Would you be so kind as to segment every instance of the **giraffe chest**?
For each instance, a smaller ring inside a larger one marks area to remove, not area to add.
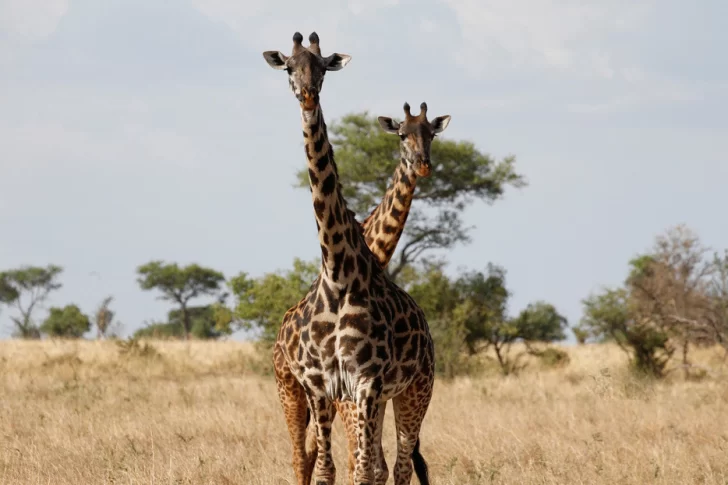
[[[389,327],[380,329],[377,338],[372,338],[372,332],[377,332],[376,322],[368,324],[369,333],[347,329],[347,319],[343,318],[334,324],[326,322],[313,322],[302,329],[300,339],[296,348],[295,365],[291,366],[297,379],[307,388],[318,395],[325,395],[328,399],[345,401],[356,400],[358,395],[364,390],[377,389],[380,397],[385,400],[395,396],[410,384],[422,367],[419,347],[420,341],[418,335],[406,335],[398,334]]]
[[[388,399],[406,387],[423,367],[423,350],[426,346],[427,325],[422,323],[420,313],[410,311],[405,298],[391,298],[392,293],[370,291],[365,299],[359,294],[337,293],[321,282],[318,288],[328,290],[310,294],[290,323],[295,327],[294,338],[287,340],[287,356],[296,377],[304,386],[317,394],[344,401],[354,399],[361,390],[374,387],[380,390],[383,398]]]

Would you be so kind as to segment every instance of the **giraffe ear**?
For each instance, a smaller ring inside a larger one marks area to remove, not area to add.
[[[337,71],[345,67],[351,60],[351,56],[344,54],[335,53],[323,59],[326,70],[331,71]]]
[[[287,66],[288,57],[285,55],[278,51],[264,51],[263,55],[268,64],[273,68],[279,70],[285,69]]]
[[[399,130],[400,124],[396,122],[391,118],[382,116],[378,117],[378,121],[381,127],[385,132],[393,134],[399,134]]]
[[[431,125],[435,132],[436,133],[440,133],[446,129],[449,124],[451,118],[450,115],[441,116],[432,120]]]

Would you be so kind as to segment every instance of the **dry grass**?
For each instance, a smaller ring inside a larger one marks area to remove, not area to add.
[[[264,368],[249,345],[237,343],[153,343],[153,348],[121,355],[116,344],[92,342],[28,342],[0,341],[0,484],[293,484],[289,441],[271,377],[260,374]],[[569,349],[571,360],[567,366],[550,370],[533,363],[518,377],[503,378],[495,374],[447,383],[439,382],[422,432],[423,454],[429,461],[433,484],[648,484],[728,484],[728,387],[718,351],[704,351],[698,357],[715,372],[699,381],[684,381],[680,372],[664,383],[642,382],[628,375],[624,356],[613,346],[589,346]],[[340,483],[344,482],[345,468],[343,432],[339,422],[335,435],[335,455]],[[394,449],[391,407],[387,410],[385,447],[391,469]]]

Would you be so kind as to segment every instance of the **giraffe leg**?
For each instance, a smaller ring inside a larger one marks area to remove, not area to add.
[[[317,456],[318,451],[317,434],[317,427],[315,422],[309,417],[309,422],[307,426],[305,447],[307,460],[307,470],[309,470],[308,476],[311,477]],[[331,421],[334,422],[338,407],[338,401],[334,403]],[[352,478],[353,476],[353,461],[350,466],[352,471]],[[353,460],[353,453],[350,457],[350,460]],[[356,441],[354,441],[354,449],[355,451]]]
[[[348,479],[350,485],[354,485],[354,470],[356,461],[355,454],[358,445],[357,434],[357,419],[356,404],[352,401],[336,401],[335,406],[344,424],[348,446]]]
[[[393,399],[393,405],[395,417],[397,440],[397,457],[394,469],[394,485],[410,485],[413,470],[413,466],[421,485],[429,485],[427,466],[419,450],[419,431],[432,395],[432,378],[423,378],[409,386],[405,391]]]
[[[384,419],[386,408],[386,401],[380,404],[380,410],[378,414],[378,421],[375,429],[373,450],[374,454],[374,465],[375,485],[383,485],[387,482],[389,474],[388,468],[385,459],[382,444],[382,434],[384,426]]]
[[[316,428],[316,440],[317,454],[313,473],[315,485],[334,485],[336,472],[331,449],[331,434],[332,424],[335,413],[333,403],[323,395],[316,395],[312,392],[309,392],[307,397],[311,414],[311,419]]]
[[[352,401],[336,401],[335,406],[344,424],[346,432],[348,444],[348,477],[350,485],[354,485],[354,472],[356,461],[355,454],[358,445],[357,434],[357,412],[355,403]],[[385,485],[389,474],[382,447],[381,432],[383,428],[384,415],[386,407],[383,403],[379,418],[379,422],[376,429],[374,441],[374,466],[375,484],[380,485]]]
[[[373,396],[365,396],[356,406],[358,419],[357,426],[357,438],[358,442],[355,468],[354,473],[354,481],[355,485],[370,485],[374,483],[374,448],[376,432],[376,428],[380,421],[379,417],[383,403],[378,402]]]
[[[306,444],[306,424],[308,413],[308,407],[304,388],[293,376],[280,348],[277,344],[274,348],[274,361],[275,375],[279,399],[282,405],[292,445],[292,462],[298,485],[310,485],[315,455],[307,455]]]

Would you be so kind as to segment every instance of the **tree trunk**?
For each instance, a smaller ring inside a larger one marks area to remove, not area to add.
[[[189,312],[185,304],[183,304],[181,309],[182,311],[184,331],[184,338],[186,341],[189,340],[189,336],[191,328],[191,321],[190,317]]]
[[[504,359],[501,352],[502,348],[498,342],[494,343],[494,348],[495,352],[503,373],[504,375],[508,375],[508,372],[507,363]]]

